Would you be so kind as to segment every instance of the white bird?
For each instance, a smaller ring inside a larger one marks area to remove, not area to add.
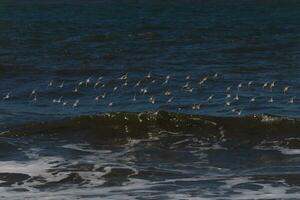
[[[77,107],[79,103],[79,100],[75,100],[74,104],[73,102],[73,107]]]
[[[96,88],[101,82],[102,81],[98,81],[94,84],[94,88]]]
[[[201,105],[199,104],[193,104],[192,109],[195,110],[199,110]]]
[[[248,87],[250,87],[253,83],[253,81],[249,81],[248,83]]]
[[[108,105],[109,107],[113,106],[113,102],[110,102]]]
[[[184,91],[191,93],[192,93],[194,88],[188,88]]]
[[[36,94],[36,90],[33,90],[30,95],[30,97]]]
[[[113,89],[113,92],[115,92],[118,88],[116,85]]]
[[[205,77],[197,84],[201,85],[205,83],[205,81],[209,80],[208,79],[208,77]]]
[[[254,98],[251,98],[250,102],[254,102],[256,99],[256,97],[252,97]]]
[[[78,84],[78,86],[84,85],[83,84],[83,82],[81,80]]]
[[[239,83],[237,87],[238,87],[238,89],[242,88],[242,83]]]
[[[141,88],[140,92],[144,95],[148,92],[147,88]]]
[[[150,79],[151,77],[151,72],[149,72],[145,77],[145,78]]]
[[[59,88],[63,88],[64,84],[64,80],[60,85],[58,85]]]
[[[207,100],[207,101],[211,101],[213,99],[214,95],[210,95]]]
[[[163,85],[167,84],[171,76],[169,75],[167,75],[164,82],[161,84]]]
[[[132,100],[133,101],[135,102],[136,100],[136,94],[135,94]]]
[[[74,88],[72,91],[76,93],[78,92],[78,88]]]
[[[97,101],[99,101],[100,95],[98,96],[96,96],[94,100]]]
[[[52,80],[48,83],[48,87],[52,87],[53,85],[53,80]]]
[[[273,97],[271,97],[268,102],[271,103],[273,103],[274,102]]]
[[[91,82],[91,78],[93,77],[88,77],[90,78],[87,78],[85,83],[86,85],[87,87],[90,82]]]
[[[3,98],[3,100],[6,100],[10,98],[11,94],[11,92],[8,92]]]
[[[276,81],[274,81],[270,84],[270,88],[272,91],[272,89],[275,85]]]
[[[293,97],[289,99],[288,103],[293,104],[294,102],[294,98],[296,97]]]
[[[168,90],[164,93],[165,96],[169,96],[173,93],[172,92]]]
[[[182,88],[189,88],[189,86],[190,82],[186,82],[185,85],[184,84]]]
[[[240,111],[237,111],[237,114],[240,116],[242,112],[242,110],[238,110]]]
[[[118,79],[122,80],[126,80],[128,77],[128,73],[127,73],[123,75]]]
[[[37,95],[35,94],[33,99],[31,100],[34,102],[38,101],[37,100]]]
[[[53,101],[51,102],[56,103],[61,103],[62,99],[62,97],[58,98],[60,99],[53,99]]]
[[[234,100],[238,101],[239,99],[239,95],[237,93],[234,99]]]
[[[135,88],[136,87],[140,86],[141,82],[141,80],[139,81],[135,84]]]
[[[268,82],[267,82],[263,84],[262,88],[266,88],[268,86]]]
[[[167,103],[171,103],[173,101],[173,97],[172,97],[168,99],[167,102]]]
[[[155,104],[155,97],[151,96],[149,99],[149,102],[153,104]]]
[[[283,91],[284,93],[285,95],[286,93],[289,89],[289,86],[286,86]]]

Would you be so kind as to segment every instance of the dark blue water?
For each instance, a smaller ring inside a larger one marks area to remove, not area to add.
[[[140,1],[67,1],[45,1],[0,1],[0,91],[0,123],[2,132],[0,140],[0,185],[2,196],[17,199],[23,197],[51,198],[170,199],[247,199],[296,198],[299,193],[299,143],[300,67],[300,1],[295,1]]]

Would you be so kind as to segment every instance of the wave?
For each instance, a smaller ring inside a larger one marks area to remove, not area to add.
[[[190,136],[200,138],[204,138],[207,140],[218,140],[230,145],[235,144],[234,146],[243,144],[252,145],[256,145],[263,142],[268,144],[268,141],[278,141],[287,143],[296,146],[300,145],[298,138],[300,130],[300,121],[296,119],[267,115],[250,116],[240,117],[222,117],[206,116],[182,114],[162,111],[157,112],[144,112],[136,113],[126,112],[104,113],[88,116],[83,116],[54,121],[38,122],[34,122],[12,127],[2,128],[2,136],[7,136],[14,137],[36,135],[54,135],[59,137],[74,138],[96,142],[111,140],[126,140],[130,138],[139,139],[152,137],[179,136]]]

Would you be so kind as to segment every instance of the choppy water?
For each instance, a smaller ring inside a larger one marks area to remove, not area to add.
[[[299,140],[300,70],[299,19],[300,3],[296,1],[133,1],[28,1],[0,1],[0,91],[2,95],[0,105],[0,189],[2,198],[18,199],[25,198],[72,199],[76,198],[135,199],[297,199],[300,192],[299,166],[300,154]]]

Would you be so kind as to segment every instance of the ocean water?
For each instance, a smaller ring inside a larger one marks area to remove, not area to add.
[[[300,2],[279,0],[251,1],[122,1],[106,0],[100,1],[60,0],[0,1],[0,117],[0,197],[4,199],[153,199],[298,199],[300,194],[300,123],[299,119],[300,97]]]

